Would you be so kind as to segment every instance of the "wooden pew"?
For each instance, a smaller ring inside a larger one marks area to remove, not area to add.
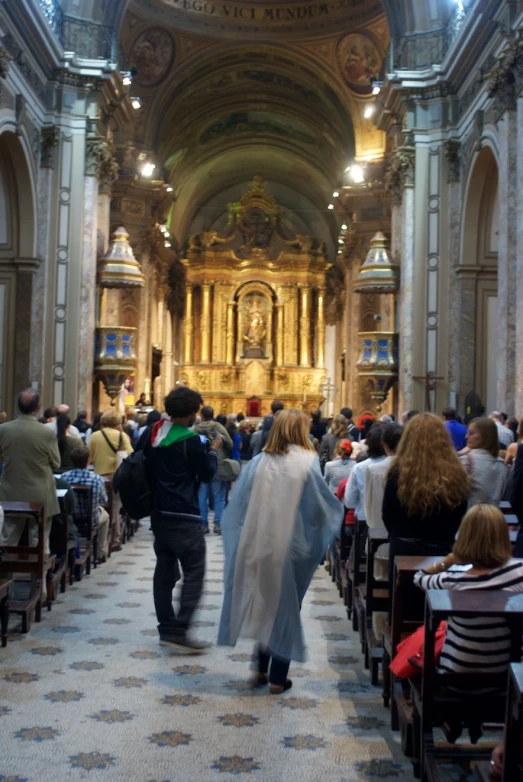
[[[420,569],[442,559],[439,557],[409,556],[397,556],[395,559],[392,580],[392,610],[389,627],[385,628],[383,640],[384,649],[383,664],[383,701],[387,708],[391,702],[391,726],[394,731],[399,729],[397,705],[394,701],[393,693],[402,691],[402,684],[397,688],[389,669],[390,662],[396,654],[398,643],[423,624],[423,614],[419,615],[419,620],[404,620],[404,599],[409,588],[413,583],[414,574]]]
[[[38,533],[38,542],[35,547],[27,545],[5,546],[6,554],[0,564],[0,574],[28,574],[32,577],[30,583],[13,580],[12,598],[10,601],[9,612],[22,615],[22,632],[27,633],[30,629],[33,617],[37,623],[41,621],[43,585],[47,572],[54,567],[55,559],[53,555],[44,556],[44,545],[45,525],[43,504],[39,503],[11,502],[1,502],[5,514],[33,517],[37,525]],[[47,608],[51,610],[51,601],[48,594],[47,599]]]
[[[346,563],[347,589],[349,604],[347,608],[352,616],[352,626],[354,631],[359,633],[363,653],[365,644],[365,631],[363,591],[359,586],[364,585],[366,577],[366,569],[365,546],[367,526],[365,522],[356,522],[352,528],[353,539],[350,554]]]
[[[53,523],[50,539],[50,548],[56,558],[55,566],[52,571],[48,571],[47,582],[48,595],[52,601],[56,599],[59,583],[61,594],[66,591],[67,574],[74,568],[73,556],[74,558],[75,541],[68,538],[68,517],[67,510],[65,506],[65,489],[57,489],[57,495],[60,507],[61,524],[57,529]]]
[[[7,645],[9,614],[9,608],[10,590],[12,586],[12,580],[8,579],[0,579],[0,616],[1,638],[1,644],[3,648]]]
[[[501,590],[469,591],[430,590],[426,593],[424,663],[422,678],[410,681],[414,709],[413,714],[414,774],[429,782],[441,782],[438,760],[453,761],[475,760],[490,755],[490,747],[460,745],[437,747],[433,733],[434,728],[443,725],[449,718],[461,720],[467,725],[471,719],[478,723],[502,723],[506,716],[507,688],[507,674],[438,674],[434,660],[434,646],[435,634],[441,621],[453,616],[465,618],[480,617],[505,619],[511,631],[511,660],[519,662],[521,655],[521,644],[523,633],[523,594],[516,594]],[[488,687],[492,687],[494,691],[488,694],[481,693]],[[454,688],[467,689],[466,693],[456,692]],[[517,777],[510,777],[514,782]]]
[[[377,641],[373,627],[373,612],[387,612],[389,601],[389,583],[375,578],[375,555],[378,548],[389,540],[387,530],[376,528],[367,528],[367,556],[366,581],[364,594],[365,598],[365,657],[366,665],[371,671],[371,684],[378,685],[378,674],[379,666],[383,659],[384,652],[382,643]]]
[[[509,672],[507,703],[507,711],[505,725],[505,732],[503,744],[504,750],[504,757],[502,782],[510,782],[523,779],[523,755],[522,751],[523,729],[523,663],[512,663]],[[475,771],[478,782],[491,782],[492,777],[490,771],[491,765],[489,761],[477,763]]]

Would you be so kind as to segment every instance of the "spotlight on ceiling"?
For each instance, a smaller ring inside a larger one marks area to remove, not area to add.
[[[170,248],[171,247],[171,243],[167,241],[166,242],[165,240],[164,245],[166,248]]]
[[[346,229],[347,231],[347,224],[342,224],[341,229],[345,231]]]
[[[334,208],[334,206],[332,203],[328,205],[328,209],[331,210],[335,209]]]
[[[132,75],[130,71],[126,71],[128,72],[121,72],[123,86],[130,86],[132,83]]]
[[[337,190],[333,192],[332,195],[333,198],[337,198],[339,195],[339,190],[338,192]]]
[[[383,87],[383,81],[381,81],[376,79],[372,79],[371,81],[372,95],[376,96],[377,95],[378,95]]]
[[[166,192],[171,193],[169,192],[173,192],[173,188],[172,186],[168,186],[166,189]]]
[[[343,238],[339,238],[338,241],[338,242],[340,245],[344,244],[344,242]]]
[[[364,109],[364,118],[369,119],[371,118],[374,113],[376,107],[372,104],[367,104]]]
[[[363,168],[360,164],[353,164],[350,168],[350,175],[354,183],[359,184],[363,183],[365,180]]]
[[[152,163],[145,163],[141,171],[142,176],[147,178],[152,176],[153,173],[155,169],[155,165]]]
[[[133,109],[137,110],[141,108],[142,107],[142,103],[141,98],[137,97],[133,97],[132,99],[131,97],[131,104],[133,108]]]

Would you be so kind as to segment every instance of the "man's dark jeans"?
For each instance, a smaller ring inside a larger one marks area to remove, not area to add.
[[[159,632],[162,638],[182,636],[186,633],[192,616],[199,602],[204,582],[206,549],[201,519],[188,520],[180,515],[157,512],[152,515],[152,529],[155,537],[154,548],[157,558],[153,584],[154,600]],[[173,590],[180,577],[180,564],[183,571],[183,584],[178,615],[175,614],[172,602]]]

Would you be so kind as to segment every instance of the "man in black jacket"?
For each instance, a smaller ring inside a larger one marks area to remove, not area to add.
[[[154,599],[161,644],[168,646],[180,653],[195,654],[202,653],[207,645],[189,637],[187,633],[190,621],[201,596],[205,571],[205,544],[198,500],[198,489],[201,482],[209,483],[215,475],[217,462],[216,454],[210,440],[204,444],[198,435],[188,428],[193,425],[203,400],[198,392],[183,386],[170,392],[165,400],[166,417],[154,424],[144,435],[147,471],[154,492],[156,508],[151,517],[152,528],[155,538],[154,547],[157,559],[153,585]],[[173,588],[180,577],[179,563],[183,570],[183,583],[178,614],[174,612],[172,601]]]

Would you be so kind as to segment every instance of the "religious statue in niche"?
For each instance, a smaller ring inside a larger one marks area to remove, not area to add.
[[[268,303],[266,299],[259,294],[255,293],[245,297],[243,305],[244,317],[243,341],[244,343],[244,356],[249,357],[265,357],[265,346],[267,334],[268,310]]]
[[[130,56],[131,66],[137,70],[132,80],[141,86],[148,87],[156,86],[165,78],[171,67],[174,56],[174,44],[169,34],[161,28],[150,28],[141,33],[133,45]]]

